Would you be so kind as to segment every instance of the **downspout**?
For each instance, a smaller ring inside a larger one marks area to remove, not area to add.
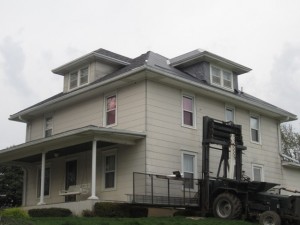
[[[25,119],[24,120],[20,114],[18,117],[18,119],[22,122],[27,123],[27,121]]]

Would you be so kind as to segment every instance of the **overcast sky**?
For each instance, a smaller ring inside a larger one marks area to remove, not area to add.
[[[57,1],[49,0],[0,0],[0,110],[0,149],[25,142],[25,124],[7,120],[10,115],[62,91],[62,76],[54,75],[51,70],[69,61],[99,48],[103,48],[130,57],[135,57],[150,50],[168,57],[174,57],[192,50],[201,48],[239,63],[253,69],[252,71],[239,77],[239,82],[244,91],[278,106],[288,111],[300,116],[300,6],[300,0],[269,1],[253,0],[249,1],[215,0],[96,0],[61,0]],[[300,122],[296,121],[292,125],[300,131]]]

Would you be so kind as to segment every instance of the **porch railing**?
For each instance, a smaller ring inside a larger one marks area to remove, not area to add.
[[[129,194],[130,202],[137,204],[142,204],[153,205],[185,207],[188,206],[199,206],[200,198],[199,193],[200,184],[198,179],[194,179],[171,177],[163,175],[151,174],[133,172],[133,195]]]

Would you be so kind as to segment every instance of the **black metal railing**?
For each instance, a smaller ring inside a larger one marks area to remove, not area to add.
[[[164,175],[150,174],[134,172],[133,175],[133,194],[129,194],[130,202],[137,204],[157,205],[166,206],[199,206],[199,190],[200,188],[198,179],[193,179],[177,177],[172,177]]]

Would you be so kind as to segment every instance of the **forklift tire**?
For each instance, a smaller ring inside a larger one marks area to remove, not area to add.
[[[225,219],[235,219],[239,217],[240,217],[242,210],[242,205],[240,200],[236,195],[229,193],[222,193],[218,195],[214,201],[213,206],[213,213],[215,217]]]
[[[272,211],[266,211],[264,212],[260,215],[259,222],[260,225],[281,225],[281,219],[280,217],[276,212]]]

